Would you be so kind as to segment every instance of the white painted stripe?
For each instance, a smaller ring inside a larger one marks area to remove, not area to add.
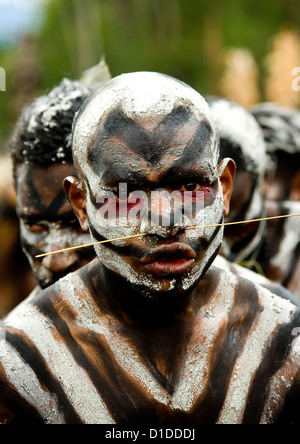
[[[45,360],[52,374],[60,383],[73,407],[83,421],[87,423],[113,424],[114,422],[101,398],[97,392],[88,375],[77,363],[72,356],[64,342],[58,338],[58,333],[54,326],[45,318],[32,305],[27,305],[18,315],[9,317],[6,321],[6,325],[14,328],[15,325],[24,332],[35,345]],[[19,381],[16,381],[18,390],[24,385],[30,387],[30,379],[21,373],[18,373]],[[48,411],[44,409],[43,399],[41,398],[38,402],[39,409],[44,410],[44,416],[47,417]]]
[[[11,385],[16,388],[18,393],[32,406],[37,409],[42,417],[47,418],[47,422],[51,423],[60,424],[64,423],[64,416],[59,412],[59,408],[54,397],[48,392],[44,390],[40,384],[38,379],[33,371],[21,358],[11,346],[3,341],[0,341],[0,350],[1,362],[7,378]]]
[[[263,307],[272,307],[272,309],[266,309],[258,315],[257,319],[250,332],[243,351],[236,363],[232,378],[222,410],[218,420],[218,424],[236,424],[241,423],[243,418],[251,385],[252,380],[263,359],[263,354],[270,338],[277,327],[281,324],[290,322],[292,314],[297,309],[291,303],[271,294],[266,290],[264,290],[257,286],[258,294],[260,302]]]
[[[237,281],[235,276],[224,271],[220,271],[220,282],[213,298],[207,307],[203,307],[199,314],[193,336],[187,349],[185,365],[181,375],[179,384],[175,391],[173,398],[172,405],[173,409],[180,409],[186,412],[190,411],[201,394],[207,387],[207,381],[210,376],[208,373],[208,365],[211,358],[211,353],[213,353],[213,344],[221,325],[228,320],[228,315],[234,302],[234,294]]]

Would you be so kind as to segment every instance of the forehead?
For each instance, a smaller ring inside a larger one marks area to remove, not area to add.
[[[199,122],[189,110],[179,106],[163,119],[157,118],[132,119],[127,117],[122,110],[113,110],[89,141],[87,149],[87,161],[92,171],[96,174],[101,175],[101,181],[107,185],[113,186],[115,182],[127,180],[144,183],[148,181],[158,182],[186,172],[206,175],[213,171],[214,159],[212,145],[213,133],[210,123],[204,118]]]
[[[218,158],[218,135],[208,105],[198,93],[188,86],[174,79],[156,73],[135,73],[122,76],[113,80],[96,94],[86,106],[75,122],[73,137],[73,147],[76,164],[86,179],[99,181],[99,175],[102,183],[109,184],[118,180],[145,182],[147,178],[156,176],[156,181],[167,175],[183,174],[185,169],[191,171],[197,167],[205,171],[216,169]]]
[[[63,179],[68,176],[74,174],[74,167],[70,164],[61,164],[48,167],[43,167],[27,165],[19,166],[17,170],[16,188],[17,194],[17,211],[18,215],[42,216],[46,220],[52,220],[55,215],[61,215],[71,211],[71,207],[62,188]]]

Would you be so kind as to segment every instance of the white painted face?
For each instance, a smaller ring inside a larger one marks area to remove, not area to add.
[[[92,98],[76,120],[74,128],[73,144],[75,163],[83,178],[87,192],[87,214],[90,231],[95,242],[103,240],[147,233],[148,236],[135,238],[96,246],[97,257],[105,267],[121,276],[141,293],[149,297],[167,297],[171,294],[184,294],[191,291],[203,276],[217,252],[222,241],[223,231],[222,227],[190,230],[184,229],[189,225],[217,224],[223,222],[223,194],[218,172],[218,134],[207,104],[201,96],[188,86],[172,78],[154,73],[137,73],[124,75],[112,80]],[[184,191],[189,191],[192,205],[189,213],[179,224],[174,222],[174,210],[167,198],[168,193],[177,192],[180,199]],[[104,206],[117,208],[116,217],[100,218]],[[115,195],[119,196],[120,184],[126,184],[128,195],[122,197],[115,207]],[[144,198],[143,204],[139,203],[132,197]],[[147,200],[147,211],[136,212],[136,208],[144,209]],[[153,224],[153,216],[158,216],[159,223]],[[159,202],[157,193],[163,191],[163,196]]]

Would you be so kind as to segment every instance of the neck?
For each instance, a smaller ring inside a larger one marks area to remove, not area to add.
[[[102,266],[103,270],[103,278],[106,302],[110,312],[117,317],[121,317],[131,324],[135,324],[136,326],[145,328],[164,327],[185,315],[190,307],[194,292],[192,290],[187,295],[181,296],[177,294],[173,294],[166,298],[165,295],[157,295],[154,297],[150,297],[139,292],[125,279]]]

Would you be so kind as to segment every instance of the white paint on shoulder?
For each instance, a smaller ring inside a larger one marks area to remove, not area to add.
[[[6,322],[6,326],[20,330],[33,342],[43,357],[49,369],[54,376],[61,384],[68,398],[81,419],[86,423],[113,424],[114,422],[107,409],[91,381],[87,372],[77,364],[65,343],[63,338],[59,339],[59,334],[54,325],[47,320],[33,305],[29,304],[21,310],[16,312],[7,318]],[[24,391],[24,387],[30,394],[32,386],[31,372],[19,373],[15,373],[17,388]],[[47,418],[49,414],[48,407],[49,403],[47,397],[41,396],[36,399],[31,400],[34,404],[43,414]],[[34,389],[31,393],[35,393]]]
[[[272,335],[279,325],[290,322],[296,307],[289,302],[282,299],[274,295],[258,286],[256,286],[258,293],[260,303],[264,309],[257,317],[256,321],[253,325],[242,353],[236,362],[233,375],[221,413],[218,419],[218,424],[237,424],[242,422],[252,381],[263,359],[264,352]]]

